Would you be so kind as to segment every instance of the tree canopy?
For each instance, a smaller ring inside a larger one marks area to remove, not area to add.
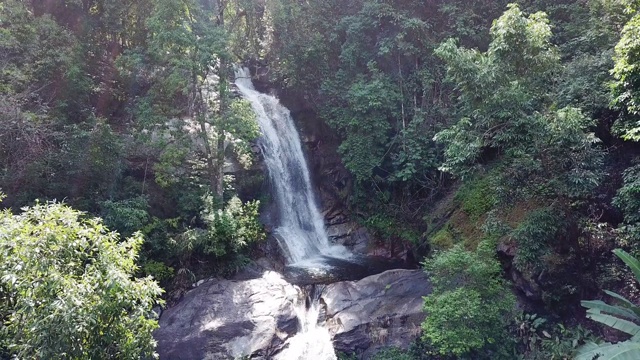
[[[151,333],[158,325],[152,307],[161,304],[160,296],[163,291],[151,277],[135,278],[138,269],[136,261],[143,240],[139,233],[122,241],[117,233],[109,231],[98,218],[85,218],[84,214],[58,203],[48,203],[26,208],[16,216],[6,209],[0,213],[0,254],[3,260],[0,266],[0,307],[1,333],[0,353],[8,357],[63,359],[137,359],[154,355],[155,342]]]

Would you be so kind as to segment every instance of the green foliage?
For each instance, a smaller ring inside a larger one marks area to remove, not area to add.
[[[353,353],[349,354],[341,352],[338,352],[337,355],[337,359],[340,360],[358,360],[358,359],[357,355]]]
[[[153,277],[156,280],[161,283],[173,278],[174,273],[174,269],[164,264],[164,263],[153,260],[145,262],[142,269],[145,275]]]
[[[251,149],[250,143],[258,138],[261,134],[259,125],[250,103],[246,100],[242,99],[235,99],[230,102],[228,111],[226,114],[224,124],[223,122],[224,129],[231,137],[232,143],[231,147],[239,163],[247,170],[252,164],[254,159]]]
[[[573,328],[567,328],[561,324],[556,324],[553,327],[546,319],[534,314],[522,314],[516,318],[517,335],[521,342],[519,345],[519,353],[524,355],[520,358],[530,360],[565,359],[572,358],[575,354],[578,347],[589,341],[593,341],[594,338],[590,331],[580,326]]]
[[[622,10],[620,2],[616,1],[603,1],[597,0],[582,3],[571,1],[547,2],[543,3],[546,10],[554,27],[554,38],[560,49],[563,57],[564,66],[559,78],[556,99],[559,108],[570,106],[581,108],[587,115],[599,116],[608,111],[611,98],[609,86],[610,78],[610,70],[613,66],[613,56],[615,44],[618,40],[620,35],[620,29],[626,20],[626,16]]]
[[[32,100],[41,100],[44,96],[40,87],[49,85],[48,82],[54,81],[60,73],[69,71],[71,64],[70,54],[74,44],[73,36],[68,30],[59,25],[49,16],[43,16],[36,19],[29,7],[20,1],[6,0],[0,8],[0,46],[1,51],[0,62],[3,67],[0,73],[0,88],[3,94],[10,95],[22,93],[29,91],[34,97],[25,103],[33,106]]]
[[[0,348],[20,358],[44,358],[101,359],[108,358],[135,359],[152,356],[155,344],[151,334],[158,322],[152,318],[151,308],[158,303],[161,290],[151,278],[136,279],[132,276],[138,269],[135,263],[142,240],[139,234],[121,241],[116,233],[107,230],[99,219],[83,218],[83,214],[64,205],[51,203],[45,205],[39,204],[25,210],[17,216],[6,210],[0,213],[0,254],[3,260],[0,266],[0,316],[2,320]]]
[[[213,254],[220,256],[228,252],[236,252],[252,243],[255,243],[265,239],[265,235],[262,226],[258,220],[259,210],[259,202],[256,200],[243,204],[239,198],[235,197],[228,202],[223,210],[212,211],[211,202],[206,203],[203,218],[208,225],[208,243],[204,247],[204,254]]]
[[[196,81],[203,81],[207,74],[211,71],[218,56],[228,56],[224,52],[225,32],[207,15],[212,15],[203,11],[199,4],[195,1],[157,0],[154,5],[153,10],[147,22],[150,34],[149,45],[149,55],[154,61],[166,66],[164,77],[159,79],[166,90],[170,91],[167,95],[175,95],[186,94],[194,91],[189,87],[199,85],[191,83],[196,76]]]
[[[434,118],[439,117],[435,85],[433,60],[430,55],[429,26],[424,15],[439,10],[436,4],[425,5],[419,2],[386,2],[377,0],[352,2],[328,1],[302,4],[288,0],[274,1],[275,50],[271,55],[283,82],[315,100],[314,105],[324,119],[341,137],[340,154],[347,169],[353,174],[360,186],[366,186],[379,177],[385,182],[395,183],[399,186],[410,186],[417,183],[432,186],[436,173],[438,153],[426,134],[433,133]]]
[[[577,108],[553,109],[548,88],[552,87],[554,77],[560,64],[557,48],[551,44],[551,29],[543,12],[525,16],[516,5],[510,5],[508,10],[494,22],[491,30],[492,40],[486,52],[458,47],[453,39],[441,44],[435,53],[447,63],[448,78],[458,89],[458,123],[439,132],[434,139],[445,146],[445,160],[441,169],[458,176],[468,175],[478,168],[481,157],[501,155],[505,166],[501,175],[505,193],[500,197],[512,201],[520,196],[580,197],[589,194],[599,182],[601,175],[602,152],[592,146],[596,138],[588,130],[591,122]]]
[[[135,232],[141,230],[149,222],[148,206],[148,202],[146,198],[142,197],[137,197],[119,201],[114,201],[108,200],[101,203],[102,213],[102,217],[106,226],[111,229],[118,232],[123,236],[130,236]]]
[[[432,247],[437,250],[446,250],[451,248],[454,244],[455,239],[451,232],[451,229],[447,226],[445,226],[429,238],[429,242]]]
[[[236,268],[247,262],[240,252],[251,237],[260,238],[255,223],[244,218],[256,218],[257,204],[249,204],[240,210],[230,210],[210,221],[204,219],[202,197],[208,190],[219,195],[212,209],[216,211],[235,195],[235,191],[222,192],[224,156],[234,156],[246,168],[253,161],[249,143],[259,135],[259,128],[249,103],[231,96],[229,85],[234,52],[240,49],[247,55],[246,48],[235,42],[245,37],[242,32],[252,27],[255,31],[260,4],[244,0],[221,2],[222,7],[190,0],[116,0],[32,2],[9,0],[0,5],[0,187],[9,190],[5,205],[15,209],[40,199],[64,199],[77,208],[103,218],[107,226],[126,237],[141,229],[145,237],[140,264],[146,267],[145,272],[169,283],[172,267],[183,266],[196,267],[197,261],[183,263],[176,237],[189,229],[196,229],[211,246],[198,249],[196,257],[210,257]]]
[[[625,170],[623,174],[623,186],[618,191],[615,198],[613,200],[613,204],[623,212],[625,223],[632,224],[640,222],[640,165],[635,165]]]
[[[508,149],[534,140],[536,114],[531,111],[546,99],[543,90],[552,77],[559,60],[556,48],[550,43],[551,31],[545,15],[538,13],[525,17],[518,7],[512,4],[502,16],[495,21],[491,29],[492,41],[487,52],[482,52],[457,47],[454,40],[450,40],[440,45],[435,53],[447,63],[447,73],[449,78],[456,86],[460,92],[459,104],[461,108],[459,124],[436,135],[436,140],[448,146],[445,150],[446,160],[442,168],[455,174],[461,174],[467,171],[466,167],[474,164],[484,148]]]
[[[599,300],[585,301],[581,302],[583,307],[587,308],[587,318],[588,318],[625,333],[631,336],[629,340],[621,342],[615,344],[607,343],[598,344],[594,342],[589,342],[580,348],[576,360],[590,360],[596,357],[602,360],[607,360],[611,359],[620,360],[634,359],[640,357],[640,307],[618,294],[608,291],[604,291],[610,296],[614,298],[618,301],[619,305],[611,305]],[[620,249],[616,249],[613,253],[617,256],[627,265],[634,274],[637,281],[640,281],[640,262],[624,251]]]
[[[341,84],[326,85],[341,88],[346,86],[350,89],[344,96],[344,107],[337,107],[332,103],[328,123],[346,136],[339,149],[346,167],[361,181],[367,180],[371,176],[374,169],[382,164],[386,144],[388,140],[389,120],[394,114],[397,98],[397,93],[390,79],[376,69],[375,63],[369,63],[369,68],[371,73],[367,76],[360,76],[354,81],[350,79],[343,73],[336,76],[343,81],[353,81],[351,85]]]
[[[460,244],[445,252],[437,253],[435,257],[424,264],[433,285],[432,295],[425,297],[424,308],[428,315],[422,326],[424,339],[432,344],[441,355],[467,356],[473,355],[479,358],[496,351],[498,356],[510,351],[506,327],[513,318],[515,309],[515,299],[502,280],[500,264],[494,257],[491,244],[483,241],[476,252],[465,251]]]
[[[494,187],[492,183],[493,179],[489,176],[485,176],[477,180],[464,183],[455,195],[454,201],[461,203],[461,209],[469,216],[471,221],[478,221],[480,217],[484,215],[494,208],[495,204]]]
[[[396,348],[389,348],[381,351],[376,354],[372,359],[375,360],[414,360],[414,358],[411,354],[406,351]]]
[[[419,235],[414,231],[408,228],[396,226],[401,221],[387,214],[375,213],[364,220],[363,223],[366,227],[374,233],[376,237],[390,244],[400,241],[408,241],[417,244]]]
[[[179,251],[185,259],[194,256],[203,255],[216,258],[220,258],[226,255],[235,255],[251,244],[263,240],[266,236],[258,218],[259,212],[259,204],[257,200],[243,204],[239,198],[233,197],[223,209],[217,209],[210,195],[205,200],[205,205],[201,216],[206,224],[206,229],[197,228],[191,229],[181,235],[179,241]]]
[[[628,114],[630,118],[626,119],[622,125],[623,139],[637,141],[640,139],[640,128],[635,117],[639,114],[640,108],[640,98],[637,90],[640,86],[640,77],[638,51],[640,44],[638,35],[640,32],[640,14],[637,13],[638,8],[638,4],[632,3],[629,9],[634,15],[625,25],[622,31],[622,35],[618,43],[615,48],[615,54],[614,58],[615,64],[612,73],[614,80],[612,84],[612,92],[615,98],[614,103]]]
[[[545,259],[552,251],[551,247],[555,240],[562,234],[559,233],[563,230],[561,216],[559,216],[558,211],[552,208],[546,208],[544,209],[536,210],[529,214],[527,216],[510,235],[516,241],[518,248],[517,253],[514,259],[514,265],[521,271],[529,273],[539,273],[545,266]]]
[[[180,183],[185,174],[189,168],[184,166],[186,162],[188,165],[189,144],[185,142],[183,138],[182,141],[175,143],[170,143],[163,148],[158,160],[154,163],[153,168],[155,176],[155,180],[161,187],[169,187]]]

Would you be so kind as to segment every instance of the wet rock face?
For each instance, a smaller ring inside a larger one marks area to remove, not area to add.
[[[353,181],[352,176],[344,166],[337,150],[341,142],[339,138],[314,111],[307,108],[301,108],[292,112],[292,116],[296,123],[303,143],[319,201],[330,241],[334,243],[344,245],[356,253],[369,255],[380,256],[396,260],[406,260],[407,250],[400,244],[395,248],[389,248],[380,242],[363,226],[356,221],[355,217],[349,210],[348,201],[353,189]],[[283,103],[295,100],[284,97]]]
[[[420,335],[420,325],[426,315],[422,312],[423,296],[431,294],[431,285],[425,273],[420,270],[405,270],[400,269],[388,271],[353,282],[339,282],[327,286],[321,299],[326,305],[326,325],[333,337],[333,341],[336,351],[355,352],[363,359],[369,359],[382,348],[392,346],[406,349]]]
[[[348,202],[353,189],[353,177],[345,167],[337,150],[341,142],[340,138],[325,122],[317,113],[296,99],[294,94],[281,94],[281,101],[291,109],[292,116],[297,126],[305,151],[319,202],[329,238],[331,242],[343,245],[357,253],[384,257],[396,260],[407,260],[408,249],[399,242],[386,245],[379,241],[363,226],[356,221],[356,217],[349,209]]]
[[[165,310],[160,320],[160,327],[154,335],[159,344],[157,350],[162,360],[181,359],[233,359],[247,355],[252,355],[256,358],[268,358],[279,350],[286,339],[297,332],[297,320],[293,303],[299,294],[297,288],[283,280],[280,275],[274,272],[265,272],[262,277],[247,281],[213,280],[207,281],[185,295],[184,299],[175,307]]]

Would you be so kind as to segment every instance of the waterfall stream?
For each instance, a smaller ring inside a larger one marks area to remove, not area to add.
[[[342,246],[330,244],[325,228],[323,218],[316,203],[309,172],[298,134],[288,109],[282,105],[276,97],[258,92],[254,89],[248,68],[236,69],[236,84],[245,99],[249,100],[260,124],[262,135],[258,142],[263,154],[270,178],[272,182],[279,211],[279,223],[274,233],[290,265],[321,265],[325,257],[346,259],[351,256],[350,252]]]
[[[258,142],[262,152],[274,190],[275,196],[279,211],[278,225],[274,232],[276,238],[287,259],[289,266],[301,267],[309,271],[320,271],[330,266],[327,260],[334,259],[346,260],[353,256],[344,246],[330,244],[325,228],[323,218],[316,203],[309,171],[298,134],[288,109],[282,105],[276,97],[256,91],[252,83],[249,69],[236,69],[236,84],[243,97],[250,102],[257,118],[262,134]],[[287,346],[275,359],[288,360],[332,360],[336,359],[330,335],[319,319],[321,308],[318,294],[313,285],[311,293],[297,300],[296,308],[299,322],[299,332],[287,341]]]
[[[287,346],[275,358],[275,360],[335,360],[336,357],[329,331],[324,326],[325,309],[320,301],[321,288],[311,284],[307,295],[303,291],[303,298],[299,298],[296,307],[296,311],[299,321],[299,332],[295,335],[287,340]]]

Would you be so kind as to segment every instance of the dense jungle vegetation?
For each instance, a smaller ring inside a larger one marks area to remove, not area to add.
[[[342,194],[352,214],[384,244],[402,244],[423,265],[434,283],[433,295],[426,299],[422,336],[410,350],[387,349],[377,359],[592,359],[600,351],[601,359],[640,359],[639,264],[632,258],[640,255],[640,3],[632,0],[427,0],[50,0],[5,0],[0,3],[0,192],[3,209],[0,215],[0,358],[138,359],[153,354],[151,307],[176,300],[194,281],[207,275],[229,276],[248,264],[266,235],[260,221],[263,175],[253,167],[257,155],[251,144],[260,134],[249,105],[233,92],[233,65],[244,63],[260,69],[262,80],[311,110],[339,141],[338,151],[350,177]],[[225,167],[225,158],[233,160],[233,171]]]

